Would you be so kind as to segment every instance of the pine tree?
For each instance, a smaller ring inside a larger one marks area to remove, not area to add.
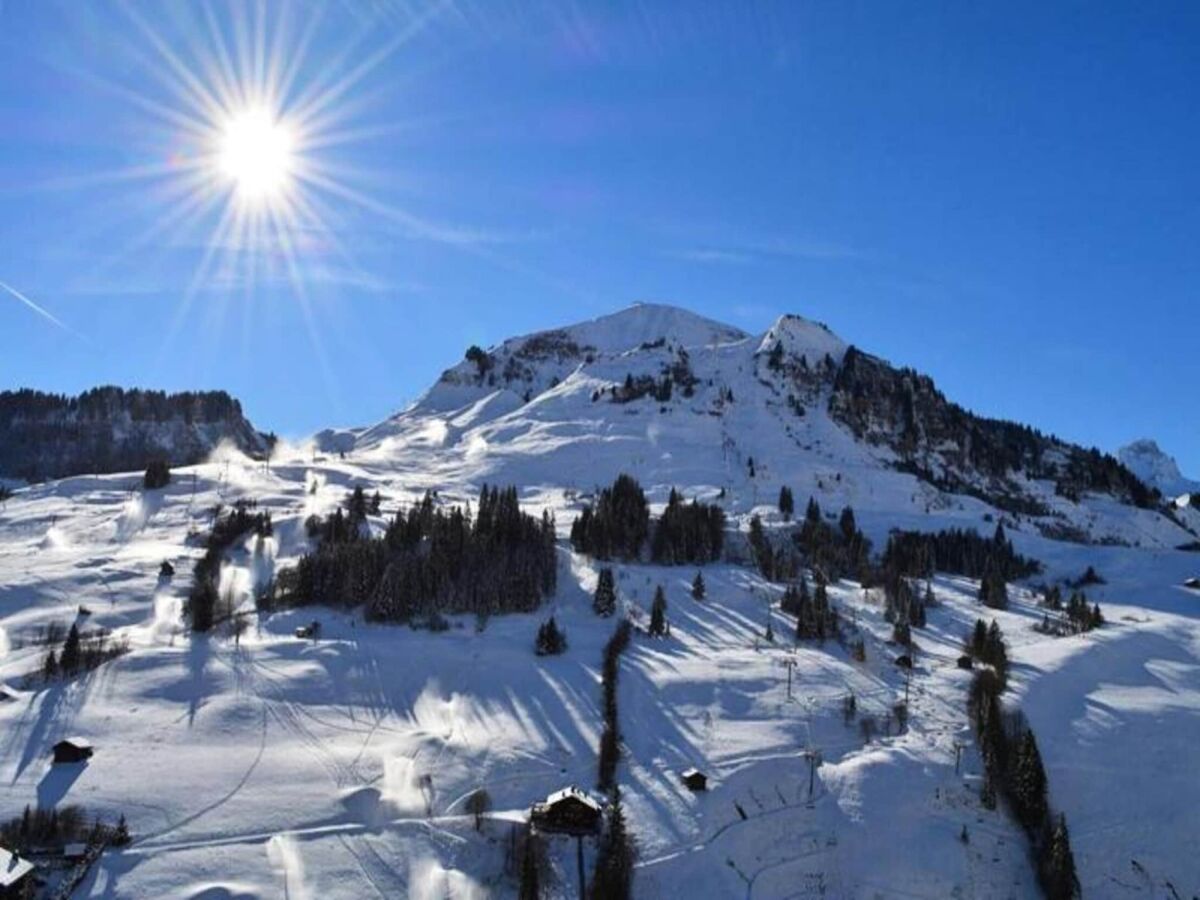
[[[980,582],[979,599],[982,604],[992,609],[1006,609],[1008,605],[1007,585],[1003,576],[995,572],[989,572],[984,575]]]
[[[656,589],[651,608],[651,614],[648,632],[651,636],[660,637],[667,633],[667,624],[666,619],[667,603],[664,590],[660,584]]]
[[[565,634],[559,629],[553,616],[539,627],[535,644],[536,653],[540,656],[561,654],[567,649],[567,642]]]
[[[969,654],[982,661],[986,655],[987,649],[988,631],[986,623],[981,619],[977,619],[970,637],[968,640],[966,649]]]
[[[50,649],[44,659],[42,671],[44,680],[49,681],[58,677],[59,673],[59,666],[57,657],[54,650]]]
[[[165,460],[154,460],[149,463],[144,473],[143,484],[144,488],[148,490],[163,488],[170,482],[171,476],[168,464]]]
[[[706,593],[706,586],[701,572],[697,572],[692,584],[692,597],[697,600],[701,600],[705,599]]]
[[[839,527],[844,541],[848,543],[853,540],[858,531],[856,520],[853,510],[850,506],[845,506],[841,512],[839,519]]]
[[[611,568],[605,567],[600,570],[596,589],[593,600],[593,609],[596,614],[603,617],[611,616],[616,611],[616,597],[613,572]]]
[[[112,835],[111,842],[114,846],[121,847],[127,846],[131,842],[131,837],[126,818],[124,813],[121,813],[116,826]]]
[[[994,619],[988,629],[984,661],[992,665],[1000,682],[1001,688],[1006,683],[1008,664],[1006,645],[1000,627]]]
[[[760,517],[756,514],[751,517],[749,525],[749,540],[758,567],[763,576],[769,580],[775,580],[775,559],[773,547],[765,534]]]
[[[1032,730],[1023,728],[1013,750],[1013,758],[1010,764],[1013,800],[1013,807],[1021,824],[1030,832],[1045,821],[1048,815],[1046,774]]]
[[[821,520],[821,512],[820,507],[814,497],[810,496],[806,509],[805,520],[808,524],[813,525],[818,524]]]
[[[606,827],[597,854],[591,894],[594,900],[628,900],[632,895],[632,884],[636,851],[626,823],[619,793],[614,789],[614,795],[607,819]]]
[[[1039,860],[1039,879],[1048,900],[1072,900],[1080,895],[1080,887],[1075,868],[1065,816],[1060,815],[1058,822],[1054,825],[1045,841]]]
[[[62,672],[69,677],[75,674],[79,668],[81,663],[80,648],[80,637],[77,625],[73,623],[64,642],[60,656],[59,665]]]
[[[366,519],[368,512],[368,501],[361,485],[357,485],[346,501],[347,510],[351,523],[356,525]]]
[[[781,487],[778,502],[778,507],[785,520],[790,520],[794,513],[794,500],[792,492],[789,486],[785,485]]]

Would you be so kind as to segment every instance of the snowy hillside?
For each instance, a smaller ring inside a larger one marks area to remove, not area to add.
[[[1125,467],[1055,439],[973,417],[944,401],[928,381],[861,353],[820,325],[789,315],[756,336],[669,307],[639,306],[601,319],[473,350],[410,408],[369,429],[326,433],[315,446],[277,448],[268,465],[227,448],[208,462],[175,470],[166,489],[142,492],[139,473],[78,477],[21,488],[0,507],[0,678],[12,697],[0,705],[0,821],[34,808],[80,804],[91,814],[126,815],[133,843],[101,854],[75,896],[216,898],[515,897],[519,876],[508,842],[534,802],[569,784],[593,790],[603,718],[600,683],[603,648],[622,614],[639,626],[618,670],[621,799],[638,849],[635,897],[1023,898],[1040,896],[1026,837],[1008,809],[980,803],[983,764],[966,709],[972,675],[958,666],[965,636],[980,616],[1004,629],[1012,662],[1004,703],[1023,709],[1042,749],[1053,809],[1066,813],[1084,897],[1190,897],[1200,893],[1200,868],[1192,844],[1200,829],[1200,593],[1184,584],[1200,572],[1187,522],[1141,494]],[[439,508],[477,501],[482,484],[516,485],[525,510],[555,515],[558,585],[536,613],[450,617],[448,630],[366,622],[363,609],[307,606],[254,615],[256,593],[315,547],[305,522],[341,509],[355,486],[382,499],[364,526],[375,536],[432,490]],[[780,607],[785,589],[751,564],[747,537],[754,515],[778,546],[791,544],[796,527],[776,507],[782,486],[794,491],[799,511],[811,495],[834,525],[847,505],[879,555],[892,529],[1006,531],[1017,552],[1043,563],[1041,573],[1010,585],[1007,610],[983,608],[974,579],[940,572],[907,676],[881,589],[844,577],[828,587],[850,640],[793,641],[797,618]],[[622,471],[639,480],[657,516],[672,490],[719,505],[727,518],[724,558],[704,566],[595,561],[566,539],[582,508]],[[220,562],[220,593],[245,614],[246,631],[189,632],[182,609],[215,514],[242,500],[271,515],[271,535],[239,537]],[[47,627],[74,623],[128,640],[129,652],[72,679],[43,680]],[[1042,631],[1041,585],[1068,587],[1092,566],[1087,598],[1103,606],[1104,627],[1061,638]],[[549,837],[544,897],[578,897],[574,839]],[[86,764],[50,765],[51,746],[76,734],[97,748]],[[534,656],[534,634],[551,613],[568,638],[563,655]],[[614,568],[619,615],[597,617],[591,601],[604,565]],[[643,634],[657,586],[667,596],[668,638]],[[482,787],[492,800],[477,831],[467,801]],[[709,776],[707,792],[686,790],[679,773],[693,766]],[[998,434],[1012,438],[1019,455],[997,455]],[[941,438],[950,427],[963,428],[963,447]],[[597,846],[587,840],[584,867],[590,879]],[[702,600],[691,595],[698,569],[707,587]],[[320,633],[301,639],[294,631],[316,620]]]

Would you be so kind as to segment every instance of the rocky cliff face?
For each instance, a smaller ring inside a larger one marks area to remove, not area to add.
[[[220,443],[227,440],[246,453],[255,455],[267,453],[274,438],[256,431],[244,417],[239,402],[222,391],[171,393],[102,386],[72,398],[30,390],[0,392],[0,475],[32,481],[83,474],[141,470],[153,459],[164,459],[172,465],[185,465],[201,461]]]
[[[1158,502],[1157,493],[1114,457],[1062,441],[1021,424],[978,416],[947,400],[931,379],[910,369],[900,369],[851,347],[834,375],[829,407],[834,418],[851,429],[859,439],[888,446],[900,456],[899,466],[944,489],[981,495],[1002,509],[1033,515],[1045,515],[1045,505],[1031,496],[1021,483],[1028,480],[1052,481],[1057,495],[1076,500],[1088,491],[1110,495],[1122,502],[1150,508]]]

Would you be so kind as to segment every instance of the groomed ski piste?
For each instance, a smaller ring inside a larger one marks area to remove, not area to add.
[[[1200,592],[1182,586],[1200,573],[1200,555],[1175,549],[1189,533],[1160,515],[1093,496],[1076,504],[1044,493],[1097,542],[1059,542],[973,498],[944,494],[884,464],[886,451],[860,443],[819,410],[797,420],[760,382],[757,339],[665,307],[644,307],[581,327],[598,356],[589,366],[544,364],[530,399],[445,377],[411,409],[357,435],[346,455],[281,444],[268,465],[221,447],[207,464],[173,470],[169,487],[143,492],[140,473],[79,477],[21,488],[0,508],[0,678],[16,696],[0,706],[0,814],[9,819],[28,805],[82,804],[89,812],[127,816],[133,844],[105,852],[74,896],[216,898],[486,897],[515,895],[517,876],[505,866],[511,831],[534,803],[567,784],[594,789],[601,726],[599,668],[615,619],[596,617],[590,604],[600,566],[566,541],[571,522],[593,490],[623,471],[638,477],[657,513],[672,489],[723,505],[732,531],[745,532],[755,512],[769,529],[786,527],[774,504],[781,484],[833,514],[849,503],[878,553],[891,529],[975,528],[988,535],[1001,518],[1018,551],[1045,564],[1041,575],[1011,587],[1008,611],[983,609],[973,580],[939,574],[910,679],[898,666],[881,594],[841,580],[829,595],[865,640],[866,662],[856,662],[837,641],[794,643],[794,619],[778,609],[782,590],[742,563],[704,565],[705,600],[691,598],[695,567],[613,564],[621,611],[644,625],[656,585],[667,591],[670,637],[637,635],[620,663],[621,793],[639,852],[634,887],[637,897],[1025,898],[1039,895],[1026,837],[1002,805],[991,811],[980,804],[981,765],[966,718],[968,673],[954,664],[975,618],[997,619],[1014,659],[1006,704],[1027,714],[1047,766],[1052,806],[1067,815],[1084,897],[1190,897],[1200,894]],[[304,519],[333,511],[356,485],[385,498],[373,529],[432,489],[441,504],[474,502],[481,484],[517,484],[526,511],[553,510],[559,533],[559,589],[536,614],[454,618],[445,633],[365,622],[359,612],[307,607],[259,617],[243,635],[189,633],[181,606],[215,506],[250,499],[273,515],[274,537],[233,548],[222,570],[222,586],[252,610],[254,589],[309,548]],[[27,638],[51,622],[72,623],[85,605],[89,624],[128,638],[131,652],[73,680],[43,685],[34,678],[44,652]],[[656,337],[688,346],[701,389],[667,404],[597,404],[594,392],[640,366],[658,372]],[[1073,638],[1042,635],[1034,585],[1075,578],[1091,564],[1107,581],[1087,589],[1108,623]],[[551,897],[578,897],[574,840],[550,839]],[[792,318],[775,325],[776,335],[835,356],[841,343],[821,327]],[[50,746],[69,734],[90,739],[97,751],[85,765],[50,766]],[[559,657],[534,656],[534,632],[550,613],[566,630],[570,648]],[[482,786],[494,805],[477,832],[465,798]],[[694,766],[709,775],[708,792],[688,792],[679,773]],[[323,624],[318,639],[297,639],[294,629],[316,618]],[[852,721],[842,711],[850,692],[859,706]],[[174,578],[158,577],[163,559],[175,564]],[[893,712],[908,693],[907,722]],[[718,409],[722,386],[737,398]]]

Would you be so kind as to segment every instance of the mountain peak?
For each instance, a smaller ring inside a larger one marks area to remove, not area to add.
[[[840,362],[848,345],[825,325],[794,314],[784,314],[778,318],[764,336],[759,348],[759,352],[770,353],[778,343],[785,353],[796,358],[804,357],[811,363],[820,362],[827,354],[836,362]]]
[[[605,353],[623,352],[662,340],[686,347],[728,343],[746,339],[748,335],[739,329],[713,320],[679,307],[656,303],[637,303],[615,312],[556,330],[567,334],[577,343]]]
[[[1164,452],[1154,439],[1142,438],[1132,442],[1119,450],[1117,455],[1121,462],[1145,483],[1156,488],[1166,496],[1173,496],[1200,491],[1200,482],[1187,478],[1182,474],[1174,457]]]

